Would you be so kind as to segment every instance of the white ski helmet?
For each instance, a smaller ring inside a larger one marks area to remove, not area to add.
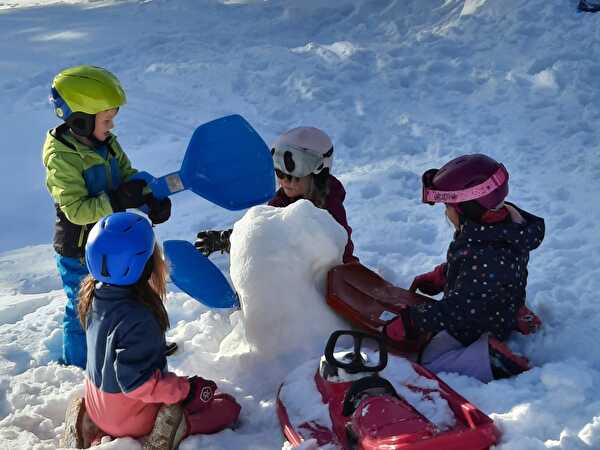
[[[326,168],[330,169],[333,161],[333,145],[331,140],[327,134],[318,128],[312,127],[298,127],[290,130],[281,135],[274,143],[271,148],[275,169],[283,172],[288,175],[300,178],[312,174],[318,174]]]

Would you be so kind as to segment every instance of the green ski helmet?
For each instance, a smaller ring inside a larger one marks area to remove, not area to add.
[[[75,133],[81,136],[89,136],[94,132],[95,114],[119,107],[126,103],[126,95],[118,79],[111,73],[103,68],[87,65],[81,65],[65,69],[56,75],[52,83],[50,98],[57,116],[66,122]]]

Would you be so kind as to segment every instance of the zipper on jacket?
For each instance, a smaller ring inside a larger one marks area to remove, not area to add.
[[[108,144],[105,144],[105,146],[107,154],[105,161],[105,165],[107,180],[107,192],[109,192],[113,191],[112,168],[111,159],[111,153],[110,148]]]
[[[85,234],[85,233],[87,230],[87,223],[86,225],[82,225],[78,242],[78,248],[82,248],[83,246],[83,242]]]

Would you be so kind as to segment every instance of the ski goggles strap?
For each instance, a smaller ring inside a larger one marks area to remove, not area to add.
[[[318,173],[322,168],[324,164],[324,159],[329,153],[325,155],[321,155],[314,153],[310,150],[290,144],[286,144],[272,148],[272,155],[275,168],[291,176],[299,178],[306,176],[313,173]]]
[[[422,179],[423,185],[422,198],[423,203],[427,203],[432,205],[435,203],[460,203],[484,197],[507,182],[508,178],[508,172],[501,163],[499,169],[489,178],[478,185],[461,190],[449,191],[442,191],[433,189],[433,180],[439,169],[432,169],[428,170],[423,174]]]

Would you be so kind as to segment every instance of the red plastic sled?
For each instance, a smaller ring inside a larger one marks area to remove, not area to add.
[[[411,293],[407,290],[396,287],[366,267],[360,264],[353,263],[337,266],[329,271],[328,276],[326,300],[330,307],[351,323],[365,330],[383,337],[387,346],[394,352],[404,354],[419,352],[427,342],[427,337],[399,342],[395,342],[385,338],[381,332],[385,324],[397,316],[402,305],[415,305],[434,301],[426,296]]]
[[[312,419],[301,423],[296,416],[297,429],[293,425],[281,395],[285,382],[279,389],[277,400],[277,412],[283,434],[295,449],[306,440],[314,438],[319,446],[329,445],[346,450],[486,450],[499,441],[500,433],[490,418],[453,390],[430,371],[415,363],[411,363],[416,373],[437,383],[438,389],[427,389],[410,385],[405,386],[421,396],[430,396],[437,392],[448,404],[455,418],[454,425],[442,431],[438,428],[396,392],[390,382],[375,373],[355,373],[352,381],[342,380],[327,362],[322,362],[313,379],[321,396],[322,402],[328,409],[331,422],[326,424]]]

